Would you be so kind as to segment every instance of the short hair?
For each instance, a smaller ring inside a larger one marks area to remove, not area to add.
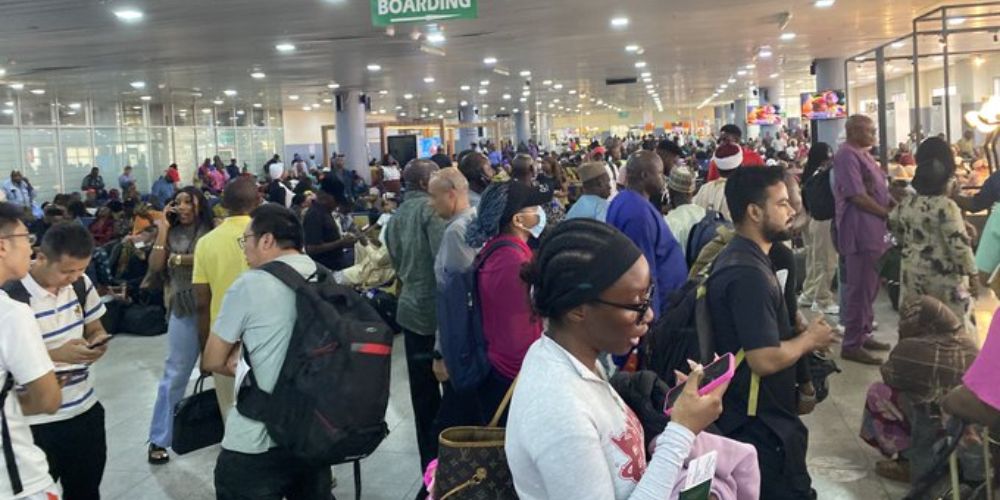
[[[94,240],[90,232],[80,224],[74,221],[59,222],[46,231],[40,246],[41,252],[51,261],[57,261],[66,256],[78,259],[90,258],[94,248]]]
[[[733,124],[727,124],[720,128],[720,132],[728,135],[732,135],[742,139],[743,131],[737,125]]]
[[[403,168],[403,179],[407,190],[419,191],[421,183],[428,182],[432,173],[440,169],[437,164],[427,159],[413,159]]]
[[[253,181],[247,178],[240,178],[230,182],[224,189],[223,194],[223,206],[227,209],[232,212],[244,214],[248,213],[258,204],[258,193],[257,188]]]
[[[483,174],[485,168],[491,166],[490,161],[486,156],[478,152],[472,151],[464,155],[459,162],[459,169],[469,182],[471,184],[481,183]]]
[[[658,155],[651,151],[644,150],[632,154],[629,158],[626,164],[626,181],[629,186],[634,186],[641,182],[644,178],[642,173],[653,173],[652,171],[657,161],[662,165],[662,160]]]
[[[521,153],[516,155],[510,164],[511,168],[511,176],[515,179],[534,175],[534,159],[529,155]]]
[[[676,156],[683,156],[683,151],[679,145],[675,141],[665,139],[660,141],[657,145],[655,149],[657,152],[661,151],[672,154]]]
[[[744,221],[750,204],[763,205],[767,199],[767,188],[784,182],[784,170],[779,166],[766,167],[738,168],[727,180],[725,188],[726,201],[732,217],[733,222],[738,224]]]
[[[452,167],[446,167],[432,174],[431,181],[438,180],[449,183],[450,187],[460,192],[467,192],[469,189],[469,183],[465,176],[460,172],[458,168]]]
[[[265,234],[272,234],[279,248],[286,249],[302,250],[304,241],[303,228],[300,221],[292,211],[282,206],[275,204],[268,203],[257,208],[250,214],[252,219],[251,230],[258,238]]]
[[[23,222],[25,214],[24,209],[20,206],[12,203],[4,202],[0,202],[0,233],[7,235],[13,231],[19,221]]]

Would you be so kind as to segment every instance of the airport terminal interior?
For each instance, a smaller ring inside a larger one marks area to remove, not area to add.
[[[8,381],[0,464],[0,499],[543,499],[999,499],[1000,447],[1000,216],[991,211],[1000,198],[1000,1],[864,0],[545,0],[0,0],[0,282],[0,371]],[[322,278],[348,299],[294,291],[264,268],[277,259],[319,288]],[[296,389],[303,411],[278,426],[277,403],[249,413],[253,402],[276,400],[283,383]],[[360,454],[360,489],[352,458],[307,458],[309,444]],[[347,438],[383,421],[388,432],[366,449]],[[496,427],[495,411],[507,438],[451,432],[460,427]],[[675,369],[705,377],[696,391]],[[336,369],[313,360],[335,351]],[[289,444],[296,426],[314,433]],[[705,352],[705,331],[721,349]],[[32,251],[17,253],[23,235]]]

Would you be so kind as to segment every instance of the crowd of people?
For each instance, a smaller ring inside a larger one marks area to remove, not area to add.
[[[875,472],[905,482],[927,476],[950,416],[988,429],[1000,423],[1000,393],[996,388],[1000,319],[993,320],[981,352],[976,338],[975,301],[996,286],[1000,255],[1000,215],[991,214],[980,234],[969,226],[964,211],[985,209],[1000,200],[1000,174],[992,174],[972,198],[962,190],[974,178],[961,170],[981,157],[967,138],[955,147],[935,136],[893,156],[915,165],[911,176],[889,176],[872,155],[877,133],[872,119],[859,115],[846,120],[846,142],[838,147],[810,140],[807,130],[787,130],[746,141],[739,126],[725,125],[714,137],[633,135],[585,142],[571,138],[559,152],[542,150],[535,141],[474,144],[452,157],[444,152],[400,166],[389,154],[363,177],[336,154],[326,167],[296,154],[287,167],[277,154],[256,173],[215,156],[198,166],[192,179],[184,180],[171,164],[143,195],[129,166],[110,190],[97,167],[81,181],[81,189],[38,205],[29,179],[15,170],[3,184],[0,222],[0,378],[4,383],[4,473],[0,473],[0,496],[22,498],[97,498],[107,457],[104,413],[89,374],[114,342],[107,316],[113,304],[160,304],[168,348],[149,427],[148,463],[162,465],[171,461],[175,410],[195,369],[213,378],[225,430],[215,471],[217,498],[333,498],[331,468],[297,456],[236,404],[248,366],[259,390],[274,391],[296,332],[297,294],[262,266],[279,261],[307,281],[323,273],[366,297],[403,337],[420,470],[434,470],[444,429],[498,423],[506,426],[505,456],[519,498],[674,498],[691,459],[713,450],[720,454],[710,492],[718,499],[816,499],[806,461],[810,431],[802,420],[829,392],[824,370],[836,343],[845,362],[881,366],[883,379],[867,392],[861,436],[885,455]],[[734,355],[733,377],[700,391],[717,356],[682,356],[684,367],[653,362],[665,352],[683,355],[684,346],[655,344],[687,313],[697,331],[694,350]],[[874,305],[884,282],[899,284],[899,341],[895,346],[875,340]],[[460,283],[468,283],[475,327],[456,322],[450,298]],[[471,338],[480,350],[469,359],[455,348]],[[419,497],[446,498],[429,480]],[[962,478],[982,480],[969,465]]]

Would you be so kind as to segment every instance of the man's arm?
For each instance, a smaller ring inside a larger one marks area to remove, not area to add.
[[[881,205],[866,193],[860,193],[847,199],[860,209],[884,219],[887,219],[889,215],[889,209]]]
[[[24,391],[17,394],[23,415],[53,414],[60,408],[62,400],[61,395],[61,388],[54,372],[50,371],[42,376],[24,385]]]
[[[202,357],[202,370],[231,377],[235,375],[233,367],[229,363],[230,358],[238,347],[238,343],[230,343],[224,340],[217,335],[210,335]]]
[[[306,245],[306,252],[310,255],[321,254],[352,247],[357,240],[355,236],[349,234],[345,234],[340,239],[330,242],[311,245]]]
[[[212,297],[212,293],[208,284],[194,284],[193,289],[195,297],[196,307],[197,326],[201,351],[205,350],[210,331],[210,308]]]

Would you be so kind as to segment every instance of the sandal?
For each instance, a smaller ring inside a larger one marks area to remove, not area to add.
[[[169,454],[165,448],[150,443],[148,450],[148,461],[150,464],[159,465],[169,462],[170,458]]]

